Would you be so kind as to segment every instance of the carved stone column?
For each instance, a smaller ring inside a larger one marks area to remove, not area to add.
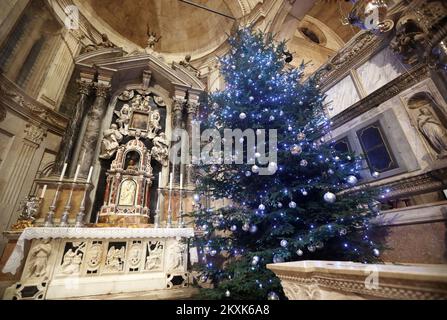
[[[100,137],[101,123],[107,107],[107,100],[110,89],[110,84],[96,83],[94,85],[96,92],[96,98],[91,109],[87,115],[88,118],[86,128],[81,147],[79,155],[80,172],[79,174],[84,177],[88,175],[89,169],[94,161],[95,152],[98,140]]]
[[[198,110],[199,104],[195,102],[189,102],[187,105],[187,113],[186,128],[189,138],[189,146],[188,155],[189,155],[191,154],[192,143],[193,127],[193,123],[195,120]],[[194,183],[194,171],[192,163],[192,161],[189,156],[188,157],[189,161],[186,165],[186,178],[187,186],[192,186]]]
[[[53,170],[53,174],[59,174],[62,170],[64,163],[69,162],[69,160],[72,155],[76,140],[77,140],[85,111],[87,103],[88,97],[91,91],[92,83],[84,80],[78,80],[79,89],[78,92],[79,97],[71,118],[62,140],[60,149],[55,161],[55,164]]]
[[[180,129],[182,129],[183,112],[185,104],[186,101],[184,99],[174,98],[173,115],[173,130]],[[178,185],[179,184],[179,180],[181,167],[180,163],[174,165],[174,172],[173,183]],[[178,141],[177,139],[177,141],[173,141],[174,143]]]

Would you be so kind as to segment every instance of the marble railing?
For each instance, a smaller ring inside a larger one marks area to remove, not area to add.
[[[286,263],[270,264],[266,267],[273,271],[280,279],[285,293],[290,300],[354,300],[377,299],[409,299],[420,300],[447,299],[447,265],[401,265],[379,264],[365,264],[349,262],[329,261],[299,261]]]

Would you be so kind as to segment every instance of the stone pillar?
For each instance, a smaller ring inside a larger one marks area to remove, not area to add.
[[[62,170],[64,163],[68,162],[74,151],[75,143],[78,138],[80,129],[85,111],[89,95],[91,91],[92,83],[91,81],[82,80],[78,80],[79,89],[78,93],[79,97],[72,115],[71,119],[65,132],[63,137],[58,155],[57,155],[53,169],[53,174],[59,174]]]
[[[110,89],[110,84],[101,82],[93,84],[96,90],[96,97],[91,109],[87,115],[87,120],[86,129],[83,137],[79,155],[80,172],[80,176],[85,177],[88,175],[89,169],[93,164],[97,144],[100,137],[101,125],[107,106],[107,100]]]
[[[187,164],[186,165],[186,183],[188,187],[194,185],[194,175],[192,161],[191,157],[192,139],[193,127],[193,123],[195,120],[198,110],[199,104],[195,102],[189,102],[187,105],[187,113],[186,128],[189,138],[189,147],[187,159],[189,160]]]
[[[43,139],[46,135],[47,129],[43,127],[28,123],[25,129],[25,134],[19,155],[15,163],[6,188],[0,200],[1,203],[5,203],[11,205],[15,204],[19,195],[20,188],[21,188],[28,173],[28,170],[33,159],[35,153]]]
[[[184,99],[174,98],[173,114],[173,118],[172,122],[173,122],[172,128],[173,126],[173,131],[177,129],[182,129],[183,113],[184,108],[185,104],[186,101]],[[173,183],[178,185],[180,177],[181,167],[180,163],[174,165],[174,172]],[[178,140],[174,141],[172,142],[174,143],[178,141]]]

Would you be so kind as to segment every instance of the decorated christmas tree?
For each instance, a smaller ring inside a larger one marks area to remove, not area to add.
[[[344,260],[363,262],[377,261],[380,248],[368,236],[370,218],[378,213],[369,188],[359,185],[361,160],[359,156],[337,152],[330,137],[330,121],[324,114],[325,97],[319,90],[317,78],[302,79],[304,66],[294,68],[286,62],[287,50],[285,42],[276,43],[272,35],[249,29],[242,29],[229,39],[232,49],[221,60],[221,71],[226,83],[225,89],[209,95],[201,120],[201,129],[214,129],[224,138],[220,142],[214,134],[211,145],[221,144],[224,152],[209,153],[212,160],[201,164],[198,171],[199,193],[194,214],[196,226],[200,231],[195,241],[201,258],[199,264],[200,282],[214,285],[212,289],[202,289],[201,297],[215,299],[285,299],[279,280],[266,268],[266,264],[300,260]],[[242,131],[245,135],[228,138],[229,129]],[[250,131],[256,136],[256,147],[250,146]],[[237,143],[243,146],[242,152],[236,147]],[[234,147],[225,149],[228,144]]]

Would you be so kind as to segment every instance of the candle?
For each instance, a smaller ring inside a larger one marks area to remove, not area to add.
[[[41,193],[40,197],[41,199],[44,198],[45,193],[47,188],[47,185],[44,185],[44,186]]]
[[[86,152],[86,150],[84,150],[80,163],[83,163],[85,158]]]
[[[180,189],[182,189],[183,183],[183,174],[180,174]]]
[[[158,187],[161,188],[162,177],[162,173],[160,172],[159,171],[158,183]]]
[[[74,177],[74,181],[72,182],[76,182],[77,180],[80,168],[80,164],[78,164]]]
[[[64,163],[63,169],[60,176],[59,181],[60,182],[62,181],[65,174],[65,172],[67,168],[67,163]]]
[[[91,166],[88,174],[87,183],[89,183],[92,175],[93,167],[94,166]]]
[[[170,176],[169,190],[172,190],[173,180],[173,174],[171,171]]]

